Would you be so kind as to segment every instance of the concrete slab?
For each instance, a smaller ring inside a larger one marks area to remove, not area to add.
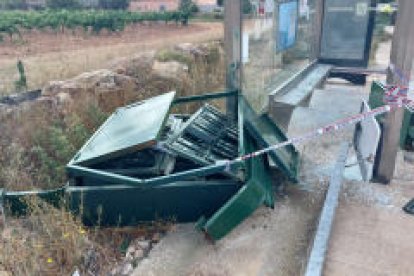
[[[414,266],[412,263],[412,253],[414,250],[414,217],[407,215],[399,210],[369,206],[358,203],[346,202],[342,201],[338,209],[326,262],[325,272],[324,275],[363,275],[367,276],[372,275],[414,275]]]
[[[361,105],[363,99],[367,99],[369,95],[367,92],[359,87],[359,89],[353,86],[349,89],[342,86],[334,85],[330,85],[328,90],[315,90],[311,99],[309,107],[297,107],[293,112],[291,121],[289,125],[288,132],[290,136],[294,135],[298,135],[307,131],[327,124],[351,115],[359,113]]]
[[[362,100],[367,100],[369,95],[362,90],[354,90],[352,89],[348,90],[343,88],[337,89],[321,90],[315,90],[310,103],[310,107],[320,109],[326,113],[333,114],[350,115],[354,114],[359,113]]]
[[[328,250],[324,275],[334,276],[349,275],[362,275],[366,276],[377,275],[414,275],[414,267],[412,260],[414,249],[414,216],[406,214],[401,208],[414,196],[414,165],[404,162],[400,152],[397,162],[397,172],[395,178],[390,185],[384,185],[354,181],[348,181],[343,189]]]
[[[247,276],[254,275],[300,275],[302,267],[306,264],[306,257],[307,246],[312,236],[311,232],[316,222],[322,198],[322,193],[317,196],[311,192],[292,187],[285,198],[277,202],[274,210],[267,208],[260,208],[237,228],[226,237],[214,244],[205,239],[202,233],[194,230],[194,224],[178,225],[175,231],[169,232],[150,253],[148,257],[141,262],[132,275],[137,276],[143,275],[147,276],[151,275],[158,276],[193,275]]]

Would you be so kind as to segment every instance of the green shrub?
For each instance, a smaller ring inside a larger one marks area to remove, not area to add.
[[[33,134],[33,142],[28,154],[30,157],[30,162],[26,162],[26,167],[30,168],[36,186],[44,188],[51,188],[58,187],[65,183],[66,179],[66,165],[79,149],[87,140],[91,135],[104,121],[107,117],[107,114],[103,112],[95,105],[90,105],[84,110],[82,115],[84,119],[79,116],[74,114],[70,116],[63,121],[56,121],[51,125],[45,128],[39,130]]]
[[[170,50],[162,50],[158,52],[156,56],[156,59],[161,62],[176,61],[188,65],[186,66],[190,66],[192,62],[192,61],[191,57],[182,53],[176,51]]]
[[[99,6],[104,9],[128,9],[130,2],[130,0],[99,0]]]
[[[48,8],[55,9],[75,9],[80,7],[80,2],[79,4],[78,0],[47,0],[46,3]]]

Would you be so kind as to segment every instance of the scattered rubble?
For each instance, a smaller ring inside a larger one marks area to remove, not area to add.
[[[142,260],[148,256],[151,250],[159,241],[161,237],[161,233],[155,232],[150,239],[145,239],[142,237],[132,241],[128,247],[125,256],[121,262],[111,271],[110,275],[130,275]]]

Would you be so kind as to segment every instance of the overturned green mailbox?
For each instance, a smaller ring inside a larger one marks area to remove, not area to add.
[[[24,213],[25,207],[24,202],[25,196],[38,196],[53,204],[57,204],[60,198],[64,198],[68,209],[80,216],[86,225],[115,226],[135,225],[142,222],[160,219],[173,220],[179,222],[191,222],[198,221],[197,227],[216,240],[221,239],[261,205],[273,207],[274,203],[271,176],[271,165],[281,171],[289,180],[297,181],[298,154],[293,146],[288,147],[257,158],[229,165],[225,161],[287,139],[275,124],[265,115],[257,116],[240,95],[240,119],[238,123],[232,121],[213,106],[206,104],[192,115],[178,115],[169,113],[174,104],[238,95],[236,91],[175,99],[175,93],[171,92],[118,109],[83,146],[67,166],[69,185],[57,190],[25,193],[3,192],[2,201],[15,213]]]

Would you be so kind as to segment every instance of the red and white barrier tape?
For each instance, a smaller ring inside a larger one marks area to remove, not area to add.
[[[410,111],[414,113],[414,101],[407,98],[407,93],[403,93],[398,90],[404,90],[405,88],[400,89],[399,87],[392,87],[386,91],[384,100],[389,104],[376,108],[368,112],[362,113],[348,117],[309,132],[301,136],[291,138],[286,141],[239,157],[233,160],[225,160],[226,170],[230,170],[231,165],[253,158],[260,156],[272,151],[291,145],[298,145],[314,139],[323,135],[335,132],[363,121],[369,118],[378,116],[389,112],[392,110],[405,107]]]

